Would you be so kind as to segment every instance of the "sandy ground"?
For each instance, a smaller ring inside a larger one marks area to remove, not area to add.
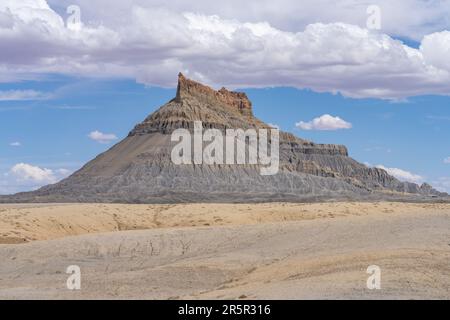
[[[334,299],[450,299],[450,204],[362,203],[343,202],[338,203],[304,204],[275,203],[269,204],[196,204],[168,205],[71,204],[43,205],[0,205],[0,299],[95,299],[99,298],[116,299],[182,299],[186,298],[201,299]],[[67,290],[65,269],[70,265],[78,265],[81,269],[82,289],[75,291]],[[370,290],[366,288],[367,268],[370,264],[381,267],[381,290]]]

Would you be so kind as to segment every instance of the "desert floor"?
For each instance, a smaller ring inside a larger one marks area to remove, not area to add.
[[[190,204],[168,205],[70,204],[32,205],[0,205],[0,299],[130,299],[315,299],[421,299],[450,299],[450,204],[415,204],[382,202],[374,203],[342,202],[338,203],[303,204],[278,203],[264,204]],[[75,264],[81,268],[81,290],[68,291],[66,268]],[[371,264],[381,268],[381,290],[369,290],[365,284],[369,275],[366,271]]]

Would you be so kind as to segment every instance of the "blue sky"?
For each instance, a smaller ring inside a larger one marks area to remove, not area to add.
[[[450,41],[450,1],[396,0],[320,0],[278,0],[231,0],[219,3],[205,0],[186,1],[142,0],[1,0],[0,9],[0,194],[29,190],[60,180],[127,135],[133,126],[174,96],[178,72],[208,85],[245,91],[253,102],[256,116],[300,137],[320,143],[339,143],[347,146],[352,157],[371,166],[380,166],[399,179],[421,183],[425,181],[442,190],[450,191]]]
[[[252,101],[255,115],[266,122],[279,125],[282,130],[291,132],[302,138],[321,143],[337,143],[346,145],[352,157],[361,162],[393,168],[398,168],[421,177],[418,182],[427,181],[442,189],[446,188],[442,179],[450,176],[450,165],[443,162],[450,154],[450,114],[449,109],[450,97],[436,96],[419,96],[400,102],[394,102],[377,99],[354,99],[344,97],[338,94],[322,93],[292,88],[264,88],[260,89],[243,89]],[[166,89],[138,84],[132,80],[99,80],[54,76],[48,76],[46,81],[29,81],[18,83],[0,84],[0,91],[21,90],[32,90],[47,94],[45,100],[23,101],[0,101],[0,175],[7,174],[18,162],[55,171],[62,169],[72,172],[126,136],[132,127],[175,95],[175,88]],[[324,114],[335,115],[352,124],[352,128],[330,131],[303,130],[295,126],[300,121],[307,122]],[[3,193],[26,190],[38,186],[38,182],[25,183],[6,177],[10,186],[3,186]],[[101,143],[87,136],[94,131],[117,135],[117,140]],[[12,146],[13,142],[19,142],[21,146]]]

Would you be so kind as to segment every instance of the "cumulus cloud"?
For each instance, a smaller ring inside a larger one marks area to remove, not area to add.
[[[268,127],[269,126],[272,128],[280,130],[280,126],[276,124],[268,123]]]
[[[448,157],[444,159],[444,163],[446,164],[450,164],[450,157]]]
[[[11,142],[9,145],[13,147],[19,147],[23,145],[19,142],[17,141],[16,141],[15,142]]]
[[[49,169],[25,163],[17,163],[7,172],[0,175],[0,194],[11,194],[24,191],[34,190],[45,185],[55,183],[70,175],[71,171],[63,168],[57,169]]]
[[[114,134],[106,134],[97,130],[92,132],[87,136],[91,139],[97,142],[102,143],[104,144],[109,143],[119,138]]]
[[[19,163],[11,168],[11,172],[18,180],[25,181],[30,181],[38,183],[53,183],[56,181],[56,177],[53,171],[49,169],[39,167],[24,163]]]
[[[420,184],[424,182],[424,178],[422,176],[412,173],[408,171],[397,168],[389,168],[382,165],[377,165],[376,167],[384,170],[389,174],[393,176],[399,180],[409,182]]]
[[[45,93],[33,90],[10,90],[6,91],[0,91],[0,101],[15,101],[36,100],[42,100],[50,98],[50,95]]]
[[[445,57],[449,54],[450,33],[445,31],[426,34],[419,49],[410,47],[381,32],[370,31],[350,19],[343,19],[347,23],[337,22],[330,17],[322,17],[323,23],[309,23],[302,25],[291,25],[289,31],[275,27],[264,18],[270,15],[241,16],[224,12],[214,16],[207,10],[187,10],[178,0],[166,7],[152,6],[143,1],[105,2],[77,1],[82,7],[83,17],[97,18],[93,12],[105,12],[99,8],[106,5],[108,9],[104,24],[84,23],[78,28],[67,28],[63,17],[50,8],[45,0],[32,0],[22,1],[4,0],[0,5],[0,41],[6,50],[0,50],[0,80],[27,78],[48,73],[57,73],[90,76],[116,76],[133,78],[142,83],[167,87],[175,86],[177,72],[182,71],[190,77],[215,86],[249,87],[286,86],[312,89],[319,92],[331,92],[357,98],[371,97],[386,99],[398,99],[421,94],[450,94],[450,65]],[[402,5],[392,5],[382,0],[387,21],[392,11],[385,9],[406,9],[406,1],[401,1]],[[420,8],[434,18],[439,17],[439,11],[431,11],[417,0],[408,8]],[[366,19],[365,7],[355,1],[346,7],[360,9],[362,20]],[[343,17],[350,17],[355,11],[339,5]],[[304,6],[320,15],[317,4],[307,2]],[[279,4],[267,11],[277,16]],[[258,12],[264,6],[253,4],[251,8]],[[336,6],[326,0],[324,5]],[[160,0],[152,3],[163,5]],[[212,8],[203,1],[205,8]],[[414,11],[394,11],[410,13]]]
[[[123,0],[119,1],[101,0],[49,0],[48,2],[56,7],[66,7],[72,4],[77,4],[81,6],[83,15],[86,19],[100,20],[99,14],[103,22],[108,25],[116,25],[124,22],[126,14],[132,6],[150,7],[155,6],[163,6],[172,11],[179,12],[198,12],[207,15],[217,15],[226,19],[234,19],[251,22],[266,21],[280,30],[294,31],[303,29],[308,25],[319,21],[324,23],[343,22],[365,27],[368,16],[366,10],[369,5],[376,5],[380,7],[382,18],[382,30],[386,33],[405,38],[410,38],[420,41],[424,36],[437,30],[449,29],[448,13],[450,9],[450,1],[396,0],[371,0],[370,2],[358,0],[279,0],[275,2],[271,0],[230,0],[222,2],[218,5],[215,1],[205,0],[188,1],[182,0]]]
[[[352,128],[352,124],[344,120],[339,117],[334,117],[328,114],[325,114],[312,120],[308,122],[301,121],[296,123],[296,127],[305,130],[318,130],[327,131],[344,129],[348,129]]]

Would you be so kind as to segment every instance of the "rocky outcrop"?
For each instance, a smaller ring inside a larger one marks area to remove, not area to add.
[[[179,73],[178,78],[177,94],[175,100],[176,102],[181,103],[186,99],[195,98],[212,104],[216,103],[220,103],[234,111],[236,111],[245,116],[253,117],[252,104],[245,93],[228,91],[225,87],[217,91],[216,91],[209,87],[194,81],[186,78],[182,73]]]
[[[202,121],[204,128],[215,128],[223,131],[228,128],[257,129],[271,127],[253,116],[252,104],[244,93],[229,91],[223,88],[218,91],[187,78],[179,74],[176,97],[148,117],[134,128],[125,139],[87,164],[71,176],[56,184],[44,187],[36,191],[0,198],[1,202],[53,202],[119,202],[134,203],[189,202],[197,201],[219,202],[304,201],[340,199],[399,199],[420,200],[446,196],[426,184],[420,186],[399,181],[381,169],[368,167],[350,158],[346,146],[330,144],[316,144],[284,132],[280,132],[280,171],[274,176],[261,176],[258,165],[173,165],[170,156],[174,144],[171,140],[171,133],[177,128],[193,129],[194,121]]]
[[[180,72],[178,79],[177,93],[175,98],[152,114],[130,132],[130,136],[160,132],[168,134],[174,130],[180,128],[193,129],[193,121],[202,121],[205,128],[215,128],[219,129],[234,128],[269,128],[269,126],[253,117],[252,104],[244,93],[227,91],[224,87],[218,91],[194,81],[186,78]]]

